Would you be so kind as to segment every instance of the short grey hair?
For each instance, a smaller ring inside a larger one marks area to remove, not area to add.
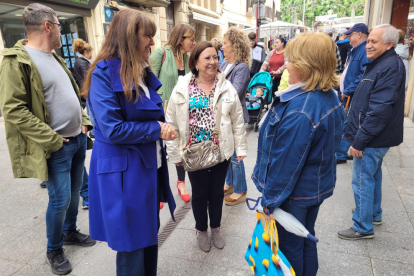
[[[23,13],[23,20],[25,27],[26,31],[28,35],[33,32],[38,32],[42,30],[42,26],[44,22],[49,21],[53,22],[55,17],[57,17],[55,11],[49,7],[46,6],[41,4],[35,3],[26,6]]]
[[[397,29],[391,25],[389,24],[384,24],[376,26],[375,25],[374,29],[378,29],[380,28],[384,29],[384,32],[382,38],[383,42],[386,44],[391,41],[393,42],[393,45],[394,49],[397,45],[399,40],[399,34]]]

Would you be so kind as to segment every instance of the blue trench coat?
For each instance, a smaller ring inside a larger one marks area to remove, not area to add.
[[[127,252],[157,244],[158,223],[157,208],[157,172],[156,141],[160,140],[160,124],[156,121],[165,121],[161,100],[156,91],[162,85],[157,77],[147,68],[147,81],[151,99],[146,98],[145,93],[140,93],[139,99],[136,103],[126,101],[119,73],[121,63],[119,59],[100,61],[92,74],[89,98],[92,112],[96,121],[95,132],[96,138],[91,159],[89,181],[89,195],[90,207],[89,212],[90,234],[93,239],[104,241],[115,251]],[[168,203],[172,218],[175,207],[175,203],[170,189],[165,149],[162,149],[162,165],[158,180],[160,201]]]

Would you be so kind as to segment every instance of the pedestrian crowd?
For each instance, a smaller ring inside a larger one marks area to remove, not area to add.
[[[262,195],[261,204],[267,220],[272,220],[274,209],[279,208],[291,214],[315,236],[315,224],[321,204],[334,193],[337,166],[353,159],[352,185],[355,201],[351,228],[337,232],[339,238],[350,240],[374,238],[374,226],[382,223],[381,195],[382,161],[390,147],[398,146],[403,140],[404,99],[407,80],[408,46],[403,44],[404,33],[387,24],[376,26],[370,32],[365,24],[356,24],[350,29],[339,29],[339,40],[334,42],[332,28],[326,28],[323,33],[303,33],[288,41],[281,37],[275,39],[273,49],[267,55],[254,33],[247,34],[232,26],[223,36],[196,43],[196,30],[188,24],[179,24],[174,27],[165,45],[150,53],[156,31],[155,23],[141,12],[129,9],[121,11],[115,15],[98,55],[92,60],[92,47],[80,38],[74,41],[73,48],[78,54],[72,73],[53,49],[61,47],[59,22],[55,12],[49,7],[39,4],[30,4],[24,10],[23,17],[27,38],[4,50],[0,73],[0,101],[14,178],[39,178],[48,191],[49,201],[46,213],[47,261],[53,273],[63,275],[71,272],[72,267],[64,252],[63,245],[93,246],[97,240],[106,242],[116,253],[116,275],[157,275],[159,213],[166,202],[173,219],[176,206],[169,183],[168,162],[175,164],[178,179],[175,185],[182,201],[191,202],[199,250],[209,252],[212,245],[219,249],[225,248],[225,238],[221,230],[222,204],[233,206],[246,201],[248,191],[243,160],[247,154],[246,126],[250,121],[252,107],[261,106],[257,155],[251,178]],[[294,235],[278,224],[279,247],[298,275],[316,275],[318,268],[317,248],[315,242]],[[89,208],[90,236],[77,230],[77,219],[80,197],[84,208]],[[268,76],[272,101],[266,104],[267,86],[246,91],[258,74],[264,79]],[[86,150],[93,146],[88,175],[85,166]],[[191,195],[186,189],[186,171],[191,187]]]

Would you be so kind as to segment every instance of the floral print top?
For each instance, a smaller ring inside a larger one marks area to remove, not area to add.
[[[203,141],[210,140],[215,141],[215,137],[213,137],[213,131],[215,126],[213,109],[213,105],[214,93],[218,79],[216,77],[208,97],[199,85],[198,85],[194,75],[193,76],[189,85],[189,117],[190,133],[189,144],[194,144],[199,143]]]

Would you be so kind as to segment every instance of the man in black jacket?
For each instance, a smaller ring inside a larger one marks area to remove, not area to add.
[[[350,107],[347,127],[343,138],[351,143],[350,153],[354,157],[352,183],[356,207],[352,218],[354,223],[352,227],[338,232],[338,237],[349,240],[366,239],[375,237],[373,225],[379,225],[382,221],[381,196],[382,173],[381,169],[382,161],[389,148],[400,145],[403,140],[404,100],[405,96],[405,68],[401,60],[394,50],[398,42],[398,31],[388,23],[374,28],[368,38],[366,46],[367,56],[372,62],[366,65],[366,70],[356,90]]]
[[[249,33],[248,37],[251,43],[252,50],[251,51],[251,55],[252,63],[250,71],[250,78],[252,78],[255,74],[259,72],[262,65],[266,57],[266,54],[264,49],[263,46],[257,44],[256,41],[256,33],[252,32],[250,33]]]

